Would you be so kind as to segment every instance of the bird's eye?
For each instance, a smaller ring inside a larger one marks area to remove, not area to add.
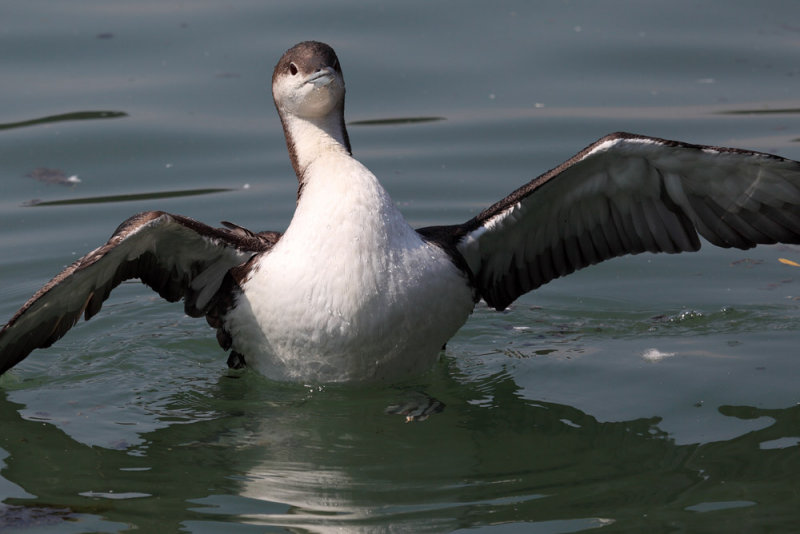
[[[338,72],[339,71],[341,70],[340,65],[338,59],[336,59],[333,64],[333,69]]]
[[[297,67],[294,63],[290,63],[289,66],[289,70],[291,74],[291,75],[295,75],[298,73],[298,69]]]

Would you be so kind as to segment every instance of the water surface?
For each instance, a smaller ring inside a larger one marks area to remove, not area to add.
[[[135,283],[122,284],[95,319],[80,325],[50,349],[38,351],[0,382],[0,530],[12,532],[385,532],[581,532],[792,532],[797,524],[800,432],[798,334],[800,327],[800,269],[778,260],[800,261],[798,247],[761,247],[743,252],[706,247],[698,254],[673,256],[642,255],[610,261],[548,284],[499,314],[480,306],[428,375],[390,388],[287,386],[227,368],[210,328]],[[297,190],[268,88],[272,67],[286,47],[308,38],[330,42],[339,53],[348,85],[347,113],[354,152],[377,174],[414,226],[461,222],[608,132],[624,130],[693,142],[750,148],[800,160],[800,33],[795,2],[546,3],[504,2],[481,6],[454,2],[356,3],[224,1],[6,1],[0,21],[0,45],[6,74],[0,80],[0,311],[7,318],[47,279],[107,238],[120,221],[141,210],[162,209],[214,223],[226,219],[254,229],[284,230],[291,217]],[[430,396],[447,406],[425,422],[409,424],[384,409]],[[66,184],[28,177],[42,167],[78,178]]]

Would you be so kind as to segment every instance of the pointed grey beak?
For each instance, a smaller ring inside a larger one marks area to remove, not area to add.
[[[334,80],[335,76],[335,72],[332,67],[325,67],[312,74],[306,81],[306,83],[312,83],[317,87],[321,87],[329,85]]]

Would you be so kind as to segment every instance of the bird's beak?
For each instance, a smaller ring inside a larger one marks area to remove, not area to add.
[[[310,83],[318,87],[323,87],[328,85],[334,81],[335,77],[335,72],[332,67],[324,67],[311,75],[306,81],[306,83]]]

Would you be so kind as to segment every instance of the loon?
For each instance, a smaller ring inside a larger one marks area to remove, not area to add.
[[[228,222],[214,228],[184,216],[155,211],[137,214],[122,223],[107,242],[69,266],[38,291],[0,330],[0,374],[20,362],[35,349],[52,345],[83,317],[90,319],[121,281],[137,278],[171,302],[183,299],[187,315],[206,318],[233,368],[249,367],[274,380],[309,383],[394,381],[428,370],[480,300],[501,311],[518,297],[550,281],[610,258],[647,251],[673,253],[699,250],[701,236],[716,246],[746,249],[759,244],[800,243],[800,163],[767,153],[692,144],[627,133],[610,133],[462,224],[412,229],[375,176],[353,156],[344,119],[345,87],[341,66],[331,46],[309,40],[286,50],[273,71],[272,92],[299,185],[296,210],[285,232],[254,232]]]

